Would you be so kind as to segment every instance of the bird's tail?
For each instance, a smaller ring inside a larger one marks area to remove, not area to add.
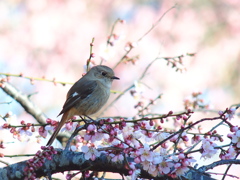
[[[60,130],[65,123],[66,121],[67,123],[68,117],[68,112],[64,113],[59,124],[58,125],[56,129],[53,133],[46,146],[50,146],[53,142],[58,134]]]

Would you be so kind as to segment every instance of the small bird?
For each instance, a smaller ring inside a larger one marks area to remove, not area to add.
[[[61,120],[56,129],[49,140],[46,146],[50,146],[53,142],[63,125],[71,118],[75,115],[82,116],[87,116],[93,114],[100,110],[107,101],[110,95],[110,90],[113,79],[120,79],[114,75],[114,71],[110,68],[106,66],[102,65],[97,65],[92,68],[81,78],[71,87],[67,94],[66,100],[61,111],[58,116],[63,114]]]

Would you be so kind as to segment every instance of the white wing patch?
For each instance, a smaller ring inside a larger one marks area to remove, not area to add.
[[[72,95],[72,97],[74,97],[78,95],[77,91],[76,93],[75,91]]]

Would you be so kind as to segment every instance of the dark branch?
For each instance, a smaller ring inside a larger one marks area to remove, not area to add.
[[[53,155],[52,160],[45,160],[44,164],[41,168],[36,171],[36,177],[48,176],[49,174],[53,174],[61,172],[74,170],[83,171],[85,170],[103,172],[111,172],[120,174],[124,175],[128,175],[129,170],[125,160],[121,162],[112,162],[106,155],[102,153],[101,156],[94,161],[84,159],[84,153],[80,152],[75,152],[57,149],[57,154]],[[24,169],[26,166],[26,161],[25,161],[10,165],[1,169],[0,170],[0,179],[16,180],[20,179],[24,179]],[[166,180],[164,179],[172,180],[176,180],[183,179],[189,176],[194,177],[200,177],[206,180],[212,180],[209,175],[203,173],[197,170],[191,170],[184,176],[176,178],[172,178],[167,176],[163,176],[154,178],[149,174],[142,169],[139,177],[144,178],[158,180]],[[131,158],[127,158],[128,162],[132,162],[134,160]],[[136,165],[137,168],[141,168],[140,165]]]
[[[228,164],[240,164],[240,160],[234,159],[230,159],[228,160],[222,160],[214,162],[206,166],[203,166],[198,169],[199,172],[206,172],[207,170],[215,168],[216,166]]]

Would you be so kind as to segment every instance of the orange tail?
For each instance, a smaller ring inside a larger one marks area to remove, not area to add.
[[[50,146],[53,142],[58,134],[60,130],[65,123],[66,121],[67,123],[68,117],[68,112],[65,112],[62,117],[61,120],[56,129],[49,140],[46,146]]]

